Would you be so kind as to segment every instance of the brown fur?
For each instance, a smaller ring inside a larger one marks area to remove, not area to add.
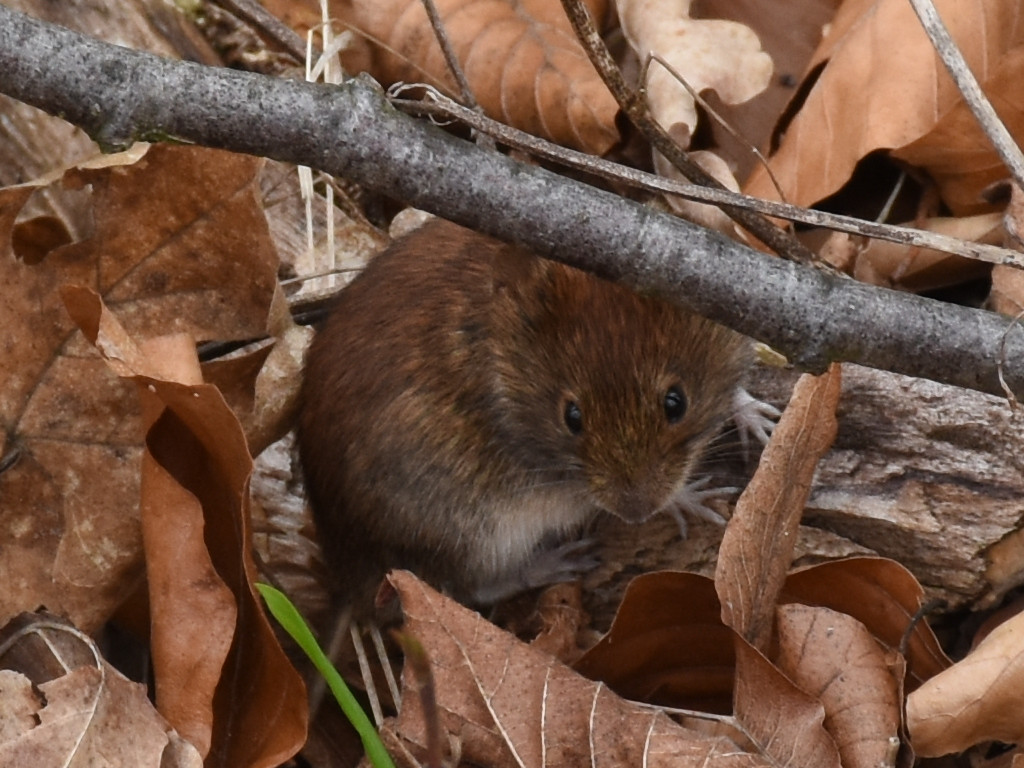
[[[338,577],[341,596],[362,606],[388,567],[407,567],[465,600],[481,587],[519,572],[548,537],[568,535],[602,509],[636,523],[667,505],[681,488],[705,446],[731,412],[734,392],[748,363],[749,345],[741,336],[680,309],[438,219],[389,247],[344,291],[308,353],[298,438],[308,491],[327,556]],[[689,409],[677,424],[665,419],[664,396],[673,384],[684,390]],[[566,398],[577,401],[583,415],[583,433],[573,436],[563,418]]]

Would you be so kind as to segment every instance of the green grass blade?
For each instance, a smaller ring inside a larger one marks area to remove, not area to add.
[[[394,768],[394,764],[380,739],[379,734],[346,684],[318,644],[304,619],[286,595],[270,585],[257,582],[256,586],[274,617],[308,656],[325,680],[346,716],[355,728],[362,742],[367,755],[375,768]]]

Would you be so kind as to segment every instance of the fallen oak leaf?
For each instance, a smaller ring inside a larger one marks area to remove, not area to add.
[[[743,103],[762,92],[769,84],[773,69],[771,57],[761,49],[760,41],[752,28],[734,21],[690,18],[690,0],[618,0],[617,7],[624,35],[642,63],[655,53],[670,65],[696,93],[712,90],[727,104]],[[697,126],[698,115],[695,101],[683,85],[661,63],[651,62],[645,90],[652,115],[684,148],[688,146]]]
[[[726,715],[732,710],[735,667],[734,632],[722,623],[720,603],[712,581],[698,574],[664,571],[640,575],[630,582],[608,633],[575,664],[574,668],[586,677],[605,682],[620,695],[631,700],[669,707]]]
[[[789,203],[810,207],[840,189],[850,178],[858,162],[877,150],[892,150],[892,154],[926,171],[941,185],[943,200],[959,215],[985,210],[978,193],[992,182],[1005,177],[1005,170],[967,108],[910,6],[903,0],[853,0],[841,4],[806,69],[799,109],[788,123],[776,126],[775,135],[782,138],[769,164]],[[1017,19],[1019,8],[1015,0],[970,4],[936,0],[938,12],[1012,134],[1019,135],[1024,124],[1024,112],[1016,104],[1016,87],[1024,67],[1024,31]],[[756,166],[743,191],[756,197],[777,199],[776,189],[765,169]]]
[[[863,624],[879,642],[889,649],[903,648],[906,655],[907,675],[904,683],[909,691],[948,667],[950,663],[931,628],[919,617],[926,593],[913,574],[902,565],[890,559],[877,557],[852,557],[797,569],[788,576],[779,599],[781,603],[826,607],[853,617]]]
[[[723,623],[723,614],[713,580],[697,574],[665,571],[641,575],[630,583],[609,633],[576,664],[578,672],[608,683],[613,690],[627,698],[699,713],[716,713],[718,722],[742,734],[746,752],[775,764],[839,767],[837,746],[824,728],[825,711],[821,703],[791,681],[775,664]]]
[[[0,190],[0,277],[9,288],[0,307],[0,323],[7,331],[7,343],[0,345],[0,368],[9,373],[0,383],[0,491],[6,503],[0,513],[5,546],[0,549],[0,571],[8,587],[0,596],[0,619],[40,604],[68,615],[85,631],[97,629],[139,584],[143,574],[140,527],[137,514],[140,450],[139,406],[131,388],[118,381],[77,333],[60,303],[57,286],[69,282],[93,286],[128,317],[127,328],[142,336],[175,330],[192,332],[197,338],[246,339],[263,334],[276,274],[276,257],[269,239],[256,177],[260,160],[192,147],[141,148],[90,162],[32,184]],[[47,251],[39,262],[26,263],[12,249],[13,232],[29,194],[44,184],[77,186],[86,194],[94,224],[91,236]]]
[[[800,688],[770,660],[751,644],[736,634],[735,641],[737,661],[734,710],[736,719],[774,765],[809,768],[841,768],[841,758],[835,741],[824,727],[825,709],[821,702]]]

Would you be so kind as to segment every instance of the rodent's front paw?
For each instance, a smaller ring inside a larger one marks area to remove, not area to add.
[[[685,515],[688,515],[714,523],[723,525],[727,522],[725,518],[708,506],[706,500],[735,493],[740,489],[733,487],[708,487],[711,477],[703,476],[688,483],[683,489],[673,500],[673,504],[664,510],[677,522],[681,536],[685,540],[688,536],[688,522]]]
[[[484,605],[493,604],[527,590],[553,584],[575,580],[598,565],[599,561],[593,553],[595,540],[588,538],[566,542],[557,546],[539,550],[523,568],[505,578],[478,587],[473,594],[474,601]]]
[[[737,387],[734,395],[733,408],[733,420],[736,425],[744,456],[749,456],[749,451],[751,439],[757,440],[762,446],[767,444],[781,414],[780,410],[769,403],[759,400],[754,397],[742,387]]]

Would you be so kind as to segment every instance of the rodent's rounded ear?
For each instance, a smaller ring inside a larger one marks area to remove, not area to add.
[[[494,287],[495,294],[505,293],[518,299],[528,296],[535,285],[548,271],[550,263],[534,257],[517,247],[509,245],[504,245],[492,254]]]

